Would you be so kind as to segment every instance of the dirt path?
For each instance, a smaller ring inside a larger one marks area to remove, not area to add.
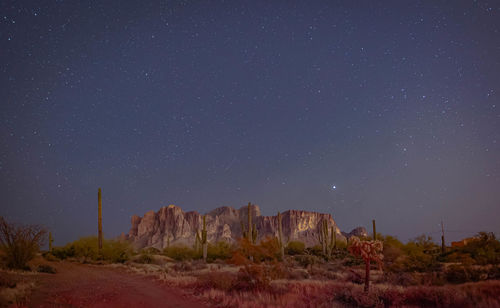
[[[179,291],[164,285],[150,278],[128,273],[121,269],[64,262],[56,263],[58,274],[44,274],[39,277],[37,284],[38,286],[31,297],[29,307],[114,307],[118,308],[131,307],[173,307],[177,308],[196,307],[206,307],[203,303],[182,296]]]

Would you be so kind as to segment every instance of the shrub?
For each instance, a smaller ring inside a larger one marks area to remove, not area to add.
[[[229,262],[233,264],[241,266],[234,287],[238,290],[265,290],[269,289],[271,280],[284,277],[285,272],[282,263],[278,261],[280,254],[279,244],[276,238],[267,238],[263,240],[257,245],[253,244],[245,238],[241,238],[238,243],[238,248],[233,255]]]
[[[411,271],[424,272],[437,271],[441,270],[441,266],[438,261],[436,252],[439,251],[439,246],[432,242],[432,238],[422,235],[408,242],[402,249],[405,254],[405,256],[398,259],[396,263],[400,262],[399,264],[395,264],[396,267],[399,267],[405,271]]]
[[[296,255],[298,256],[294,256],[294,259],[298,264],[304,268],[311,267],[315,264],[320,263],[321,261],[321,259],[315,256],[307,255]]]
[[[291,255],[299,255],[304,253],[305,251],[305,245],[303,242],[299,241],[290,241],[286,247],[286,251],[285,249],[286,254]]]
[[[463,254],[468,254],[476,263],[481,265],[492,264],[500,264],[500,241],[497,240],[494,233],[488,232],[479,232],[476,236],[476,240],[471,241],[463,247],[457,249],[457,251]]]
[[[213,261],[217,259],[224,260],[230,259],[232,256],[234,249],[232,245],[228,243],[223,241],[218,241],[215,245],[211,244],[208,244],[207,253],[207,257],[209,261]]]
[[[48,273],[53,274],[57,273],[56,269],[49,265],[39,265],[37,271],[43,273]]]
[[[168,247],[163,250],[163,254],[177,261],[191,260],[201,258],[201,253],[189,247],[180,245],[175,245],[177,246],[172,246]]]
[[[84,262],[94,261],[102,259],[103,260],[115,263],[122,263],[128,260],[133,252],[128,242],[113,240],[103,240],[103,246],[102,253],[99,255],[98,246],[98,240],[96,236],[90,236],[81,238],[63,247],[57,247],[53,248],[52,254],[59,259],[65,259],[71,257],[80,258]]]
[[[151,264],[153,262],[153,258],[151,254],[144,252],[142,252],[139,257],[135,259],[135,262],[145,264]]]
[[[9,223],[2,217],[0,217],[0,248],[4,253],[5,261],[8,267],[19,269],[27,269],[27,262],[33,259],[38,251],[40,246],[45,242],[46,230],[40,226],[34,225],[20,225]]]
[[[103,244],[102,255],[102,259],[115,263],[123,263],[129,259],[132,253],[132,249],[129,243],[127,242],[115,240],[105,240]]]
[[[144,253],[152,255],[157,254],[161,254],[161,251],[158,249],[154,247],[147,247],[149,248],[145,248],[140,251],[143,253]]]
[[[310,247],[306,249],[306,252],[309,254],[317,256],[323,256],[323,251],[321,245],[316,245],[311,247]]]
[[[236,275],[229,272],[212,270],[210,272],[204,273],[197,277],[197,289],[206,290],[213,289],[217,289],[225,291],[231,291],[236,283]]]
[[[473,282],[481,280],[481,277],[488,278],[488,274],[486,271],[479,269],[474,269],[471,265],[455,264],[451,264],[447,269],[445,273],[446,280],[451,283],[458,283]]]

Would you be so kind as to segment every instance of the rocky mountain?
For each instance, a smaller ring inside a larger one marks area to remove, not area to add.
[[[180,244],[189,245],[194,244],[196,232],[202,229],[202,215],[194,211],[184,212],[180,207],[173,205],[161,208],[158,212],[149,211],[142,217],[135,215],[131,218],[132,226],[125,238],[132,242],[135,248],[153,247],[162,249],[170,245]],[[285,242],[295,240],[303,241],[308,246],[312,246],[318,243],[317,237],[320,224],[324,219],[328,222],[328,227],[335,226],[338,241],[346,241],[346,236],[341,232],[330,214],[298,210],[288,210],[282,214],[282,229]],[[219,207],[208,213],[206,218],[207,236],[209,242],[226,241],[233,242],[242,236],[241,221],[246,225],[248,217],[248,208],[245,206],[239,209],[235,209],[231,207]],[[258,239],[278,235],[278,221],[277,216],[262,216],[258,206],[252,204],[251,209],[252,218],[258,230]]]

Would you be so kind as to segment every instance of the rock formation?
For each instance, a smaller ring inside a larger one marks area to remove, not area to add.
[[[132,226],[126,238],[133,243],[135,248],[153,247],[162,249],[170,245],[193,245],[196,232],[202,229],[202,215],[194,211],[185,212],[179,207],[172,204],[167,207],[162,207],[158,212],[148,211],[142,218],[135,215],[131,218]],[[284,241],[300,240],[308,246],[318,245],[318,234],[320,223],[326,219],[329,227],[336,225],[331,215],[322,213],[297,210],[290,210],[282,213],[282,225]],[[248,210],[246,205],[238,210],[231,207],[219,207],[208,213],[206,218],[207,236],[209,242],[214,243],[218,241],[224,241],[233,242],[242,236],[241,223],[247,221]],[[277,216],[261,216],[259,207],[253,204],[251,209],[253,220],[257,227],[259,240],[269,236],[274,237],[278,236],[278,221]],[[346,237],[341,232],[336,226],[337,241],[345,241]]]
[[[362,237],[367,237],[369,236],[367,230],[363,227],[358,227],[349,232],[350,233],[342,232],[342,233],[346,238],[350,238],[351,236]]]

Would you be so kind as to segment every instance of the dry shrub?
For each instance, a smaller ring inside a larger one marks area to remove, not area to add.
[[[46,264],[41,264],[43,265],[39,265],[37,269],[38,272],[43,273],[56,274],[57,272],[55,268],[51,266]]]
[[[273,279],[283,278],[285,274],[284,264],[278,261],[279,255],[279,244],[275,238],[268,238],[261,241],[259,245],[255,245],[245,238],[239,239],[238,248],[228,262],[241,267],[238,273],[236,282],[234,288],[238,290],[268,290],[270,283]]]
[[[153,263],[153,256],[150,254],[143,252],[138,257],[133,259],[134,262],[145,264],[149,264]]]
[[[35,286],[33,282],[22,281],[15,284],[14,286],[5,288],[0,288],[0,307],[27,307],[28,299],[31,293]]]
[[[352,270],[348,270],[344,275],[344,276],[343,280],[346,282],[350,282],[356,284],[362,284],[364,281],[364,279],[361,274],[357,272]]]
[[[360,287],[351,286],[347,286],[341,288],[335,292],[334,299],[342,303],[347,305],[351,305],[357,307],[371,307],[382,306],[383,304],[382,300],[379,298],[375,292],[367,292],[363,291]]]
[[[467,306],[464,300],[465,300],[464,295],[455,288],[447,287],[440,287],[418,286],[407,288],[402,295],[404,298],[404,303],[407,305],[413,305],[423,307],[463,307]]]
[[[189,247],[181,245],[174,245],[176,246],[171,246],[166,248],[163,250],[163,254],[177,261],[181,261],[192,260],[201,258],[201,253],[198,251]]]
[[[191,266],[193,271],[198,271],[203,270],[208,268],[207,264],[201,259],[199,259],[197,260],[191,261]]]
[[[39,249],[40,245],[44,243],[46,234],[46,230],[40,226],[36,225],[24,225],[9,223],[2,217],[0,215],[0,248],[3,252],[2,256],[5,260],[6,265],[10,268],[21,269],[29,269],[26,264],[34,258]]]
[[[483,271],[479,269],[474,269],[471,265],[456,264],[452,264],[447,268],[445,273],[447,281],[451,283],[463,283],[470,282],[479,281],[484,273],[487,279],[488,275]]]
[[[294,259],[298,264],[304,268],[311,267],[316,264],[320,264],[324,263],[323,259],[319,257],[311,255],[296,255],[298,256],[294,256]]]
[[[408,286],[412,286],[418,284],[418,280],[415,276],[414,274],[405,272],[385,272],[383,278],[384,279],[380,282],[385,282],[389,283],[393,285]]]
[[[174,270],[178,272],[186,272],[193,271],[193,266],[192,268],[191,262],[185,261],[181,261],[183,262],[178,262],[173,265],[172,268]]]
[[[230,272],[222,271],[211,270],[210,272],[203,273],[197,276],[196,287],[199,291],[202,290],[216,289],[225,291],[227,292],[232,290],[236,282],[237,278],[235,274]]]
[[[367,293],[362,291],[359,286],[350,286],[338,288],[334,291],[334,299],[344,304],[359,307],[372,307],[376,306],[395,307],[500,307],[500,299],[497,294],[500,294],[500,282],[495,281],[489,282],[471,283],[458,286],[416,286],[404,288],[402,287],[374,287],[373,290]]]
[[[306,270],[302,269],[292,269],[287,272],[287,277],[285,278],[292,280],[299,280],[308,279],[310,276],[308,272]]]

